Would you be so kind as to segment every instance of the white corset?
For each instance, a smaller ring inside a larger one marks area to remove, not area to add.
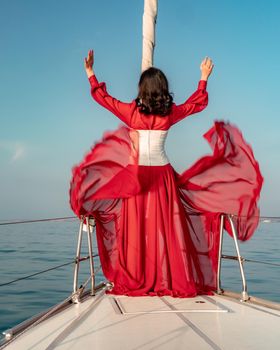
[[[168,131],[160,130],[137,130],[139,135],[139,165],[156,166],[164,165],[170,163],[165,152],[164,146]]]

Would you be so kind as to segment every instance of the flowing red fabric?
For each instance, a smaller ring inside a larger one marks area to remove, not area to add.
[[[224,122],[217,122],[204,136],[212,148],[212,154],[203,157],[181,175],[176,173],[170,164],[159,166],[145,166],[137,164],[138,154],[137,131],[123,126],[114,132],[106,133],[101,141],[94,146],[79,165],[74,168],[70,189],[70,203],[73,210],[79,218],[83,215],[94,217],[96,222],[96,235],[103,272],[106,278],[114,283],[114,288],[110,293],[134,296],[149,295],[170,295],[174,297],[191,297],[201,294],[212,294],[217,287],[216,283],[220,214],[225,213],[235,214],[239,240],[247,240],[253,235],[258,223],[258,213],[257,203],[261,190],[263,179],[251,148],[246,142],[237,128]],[[231,235],[230,227],[226,228]]]

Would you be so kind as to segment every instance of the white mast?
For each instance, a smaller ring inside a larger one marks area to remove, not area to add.
[[[153,65],[153,55],[155,43],[155,28],[157,13],[157,0],[144,0],[144,4],[143,25],[143,35],[142,58],[142,72]]]

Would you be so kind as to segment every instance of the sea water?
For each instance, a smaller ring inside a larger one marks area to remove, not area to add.
[[[10,328],[65,299],[71,294],[73,286],[73,272],[74,264],[72,264],[7,285],[3,285],[9,281],[69,262],[73,261],[75,256],[79,223],[76,219],[61,221],[18,224],[6,226],[0,226],[0,333]],[[280,222],[260,223],[258,230],[248,242],[239,243],[241,255],[248,259],[264,261],[271,263],[280,264]],[[280,302],[280,267],[256,263],[245,262],[244,268],[247,281],[249,294],[258,297]],[[240,292],[242,287],[241,283],[240,272],[237,261],[229,260],[222,260],[222,288]],[[235,255],[233,239],[225,233],[223,254]],[[79,285],[87,279],[89,271],[89,260],[81,263]],[[82,255],[89,255],[86,246],[86,236],[85,234],[82,249]],[[98,284],[103,280],[101,271],[96,278]],[[95,266],[99,266],[98,257],[95,261]],[[97,251],[95,241],[93,251]]]

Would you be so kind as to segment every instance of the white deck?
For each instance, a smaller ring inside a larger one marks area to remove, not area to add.
[[[105,295],[97,305],[92,306],[96,297],[90,297],[80,304],[75,304],[25,333],[5,348],[10,350],[15,349],[35,350],[48,349],[72,350],[101,349],[139,350],[156,349],[190,349],[194,350],[213,349],[241,350],[254,349],[279,349],[280,331],[280,311],[247,303],[242,303],[237,300],[218,295],[212,296],[200,296],[195,298],[185,299],[166,297],[137,297],[113,296]]]

